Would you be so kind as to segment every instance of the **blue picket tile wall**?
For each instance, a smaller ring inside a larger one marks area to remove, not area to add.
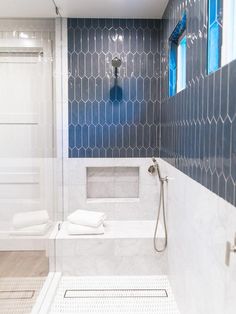
[[[161,70],[162,74],[161,87],[161,157],[206,187],[236,206],[236,90],[235,86],[236,78],[236,61],[232,62],[214,73],[207,75],[207,0],[184,1],[170,0],[162,22],[162,59]],[[168,97],[168,54],[169,38],[185,9],[187,13],[187,88],[173,97]]]
[[[159,154],[160,113],[160,21],[156,20],[91,19],[68,19],[68,51],[69,73],[68,85],[69,89],[69,157],[145,157]],[[119,70],[117,79],[115,79],[114,70],[111,64],[112,58],[117,56],[123,61]]]

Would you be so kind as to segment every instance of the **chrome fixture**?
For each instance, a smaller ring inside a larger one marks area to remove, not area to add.
[[[121,59],[120,59],[117,57],[116,57],[112,59],[112,66],[116,68],[119,68],[121,65]]]
[[[152,165],[148,168],[148,172],[151,174],[154,174],[156,171],[156,167],[153,165]]]
[[[112,59],[112,65],[115,69],[115,76],[117,79],[118,75],[118,69],[121,65],[122,62],[121,59],[120,59],[117,57],[116,57]]]
[[[151,165],[148,169],[148,171],[152,174],[153,174],[157,173],[160,181],[166,182],[168,181],[168,177],[162,177],[161,174],[160,170],[159,165],[156,160],[155,157],[152,157],[153,165]]]
[[[233,246],[228,240],[226,243],[226,248],[225,263],[228,266],[230,266],[230,257],[231,253],[236,253],[236,233],[235,235],[234,242]]]
[[[153,175],[157,174],[160,182],[160,196],[157,214],[157,217],[153,240],[154,246],[155,251],[159,253],[165,251],[166,247],[167,249],[168,235],[166,219],[165,197],[164,183],[168,181],[168,177],[162,177],[159,165],[154,157],[152,157],[153,165],[152,165],[148,168],[148,172]],[[157,241],[157,232],[160,221],[160,219],[161,209],[162,209],[164,228],[165,236],[165,240],[163,248],[158,248]]]

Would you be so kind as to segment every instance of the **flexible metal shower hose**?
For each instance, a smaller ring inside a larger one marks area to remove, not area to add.
[[[166,180],[160,179],[160,195],[158,209],[157,213],[157,217],[154,235],[153,241],[154,243],[154,247],[155,251],[159,253],[164,252],[167,247],[168,237],[167,225],[166,220],[166,214],[165,201],[164,184]],[[161,207],[162,209],[163,217],[164,231],[165,235],[164,236],[164,245],[162,248],[158,248],[157,240],[157,232],[160,221]]]

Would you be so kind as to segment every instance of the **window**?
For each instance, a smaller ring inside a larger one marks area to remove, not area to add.
[[[187,47],[186,34],[184,34],[184,35],[179,41],[177,52],[177,92],[181,91],[182,90],[186,87],[186,53]]]
[[[169,96],[171,96],[175,95],[176,91],[177,72],[177,46],[175,43],[171,42],[170,45],[169,62]]]
[[[234,0],[224,0],[223,7],[223,28],[222,33],[223,31],[222,38],[222,66],[230,62],[235,59],[236,59],[236,1]]]
[[[187,50],[186,29],[186,14],[185,12],[181,20],[177,25],[170,37],[169,60],[169,96],[172,96],[184,89],[186,86],[186,54]]]
[[[208,73],[210,73],[216,71],[220,66],[220,31],[221,33],[220,19],[221,3],[220,5],[221,0],[209,0],[208,7]]]
[[[236,0],[209,0],[208,3],[208,73],[211,73],[215,71],[221,66],[223,66],[236,58],[236,40],[235,42],[236,34]]]

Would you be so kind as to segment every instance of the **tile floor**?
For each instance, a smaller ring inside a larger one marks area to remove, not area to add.
[[[166,276],[154,276],[118,277],[114,276],[110,277],[70,277],[64,276],[61,280],[51,308],[50,314],[66,313],[91,314],[112,314],[118,313],[121,314],[129,313],[136,314],[179,314],[168,280]]]
[[[0,278],[0,314],[29,314],[33,307],[39,294],[45,280],[45,277],[31,277],[26,278],[20,277],[10,277],[6,278]]]

